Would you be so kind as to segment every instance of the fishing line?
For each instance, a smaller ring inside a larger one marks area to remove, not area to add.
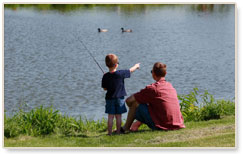
[[[104,75],[105,72],[104,71],[95,58],[90,51],[79,37],[78,38],[78,39],[82,44],[86,50],[93,59],[97,65],[103,73]]]

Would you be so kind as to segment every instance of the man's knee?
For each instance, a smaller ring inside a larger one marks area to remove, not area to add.
[[[125,100],[127,105],[130,107],[133,103],[135,100],[133,96],[133,95],[129,97]]]
[[[126,103],[128,107],[131,107],[132,106],[133,102],[131,102],[127,99],[126,98]]]
[[[130,108],[137,108],[139,105],[136,101],[132,102],[128,102],[126,101],[127,106]]]

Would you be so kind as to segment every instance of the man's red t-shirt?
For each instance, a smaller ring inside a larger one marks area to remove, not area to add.
[[[156,127],[166,130],[170,130],[182,128],[186,128],[185,127],[182,115],[180,111],[179,101],[178,100],[176,91],[170,83],[165,80],[165,78],[161,78],[160,80],[150,85],[146,86],[146,88],[135,94],[134,95],[134,96],[136,100],[139,104],[148,104],[148,107],[150,115]]]

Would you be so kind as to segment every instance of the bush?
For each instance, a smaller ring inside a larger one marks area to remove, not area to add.
[[[49,134],[53,132],[59,115],[58,116],[58,111],[53,111],[53,109],[51,107],[47,108],[43,108],[43,106],[39,106],[41,107],[34,109],[27,113],[23,113],[22,116],[21,122],[23,127],[24,133],[28,135],[38,136],[39,135],[45,135]]]
[[[7,137],[15,137],[21,134],[29,135],[32,136],[36,136],[47,135],[53,133],[66,136],[81,136],[79,135],[85,136],[87,133],[99,131],[99,132],[106,131],[107,129],[107,120],[103,119],[99,121],[93,121],[95,120],[90,121],[86,119],[84,121],[80,116],[79,120],[76,119],[72,117],[66,116],[61,115],[58,110],[54,111],[51,107],[43,108],[45,107],[41,106],[35,109],[34,109],[29,112],[24,112],[21,110],[13,116],[14,117],[8,118],[5,114],[4,119],[4,136]]]
[[[7,118],[6,114],[4,114],[4,136],[9,138],[10,137],[15,137],[22,133],[21,128],[19,126],[19,120],[20,120],[18,116],[19,115],[15,115],[15,116],[11,118]]]
[[[207,104],[201,108],[200,109],[200,120],[206,120],[215,119],[219,119],[220,117],[220,111],[219,106],[215,103],[211,103]]]
[[[21,110],[11,118],[7,118],[5,114],[4,127],[4,133],[5,137],[14,137],[20,134],[24,134],[34,136],[44,135],[51,134],[54,130],[56,126],[56,122],[57,122],[59,116],[58,111],[53,111],[52,107],[47,108],[43,108],[43,106],[37,107],[39,108],[34,109],[29,112],[24,112]]]
[[[81,132],[84,132],[84,124],[82,120],[76,121],[78,120],[76,120],[72,117],[64,116],[60,116],[57,125],[57,129],[58,129],[60,134],[62,134],[66,136],[71,136],[80,135]],[[81,120],[81,117],[80,118]]]
[[[180,107],[182,115],[183,115],[184,121],[199,121],[200,119],[200,110],[198,104],[199,106],[198,98],[197,100],[198,92],[198,88],[194,88],[193,91],[186,95],[178,95],[178,99],[182,102],[180,102]]]
[[[226,101],[223,99],[222,100],[218,100],[217,103],[219,107],[220,111],[220,114],[223,115],[235,115],[235,105],[234,101],[228,101],[230,100]]]
[[[178,99],[181,101],[180,104],[181,111],[184,119],[184,121],[198,121],[214,119],[218,119],[223,115],[234,115],[235,113],[235,104],[233,101],[229,101],[221,100],[215,101],[213,95],[209,94],[207,90],[205,90],[203,94],[199,94],[198,89],[199,88],[194,88],[192,92],[190,94],[184,95],[178,95]],[[199,100],[201,100],[200,102],[199,104]]]

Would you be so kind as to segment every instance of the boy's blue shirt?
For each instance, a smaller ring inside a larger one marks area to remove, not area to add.
[[[102,88],[106,88],[107,90],[106,97],[105,97],[106,99],[119,98],[127,95],[126,93],[124,81],[125,78],[130,78],[131,72],[130,74],[130,70],[119,70],[112,73],[108,72],[103,75],[102,82]]]

